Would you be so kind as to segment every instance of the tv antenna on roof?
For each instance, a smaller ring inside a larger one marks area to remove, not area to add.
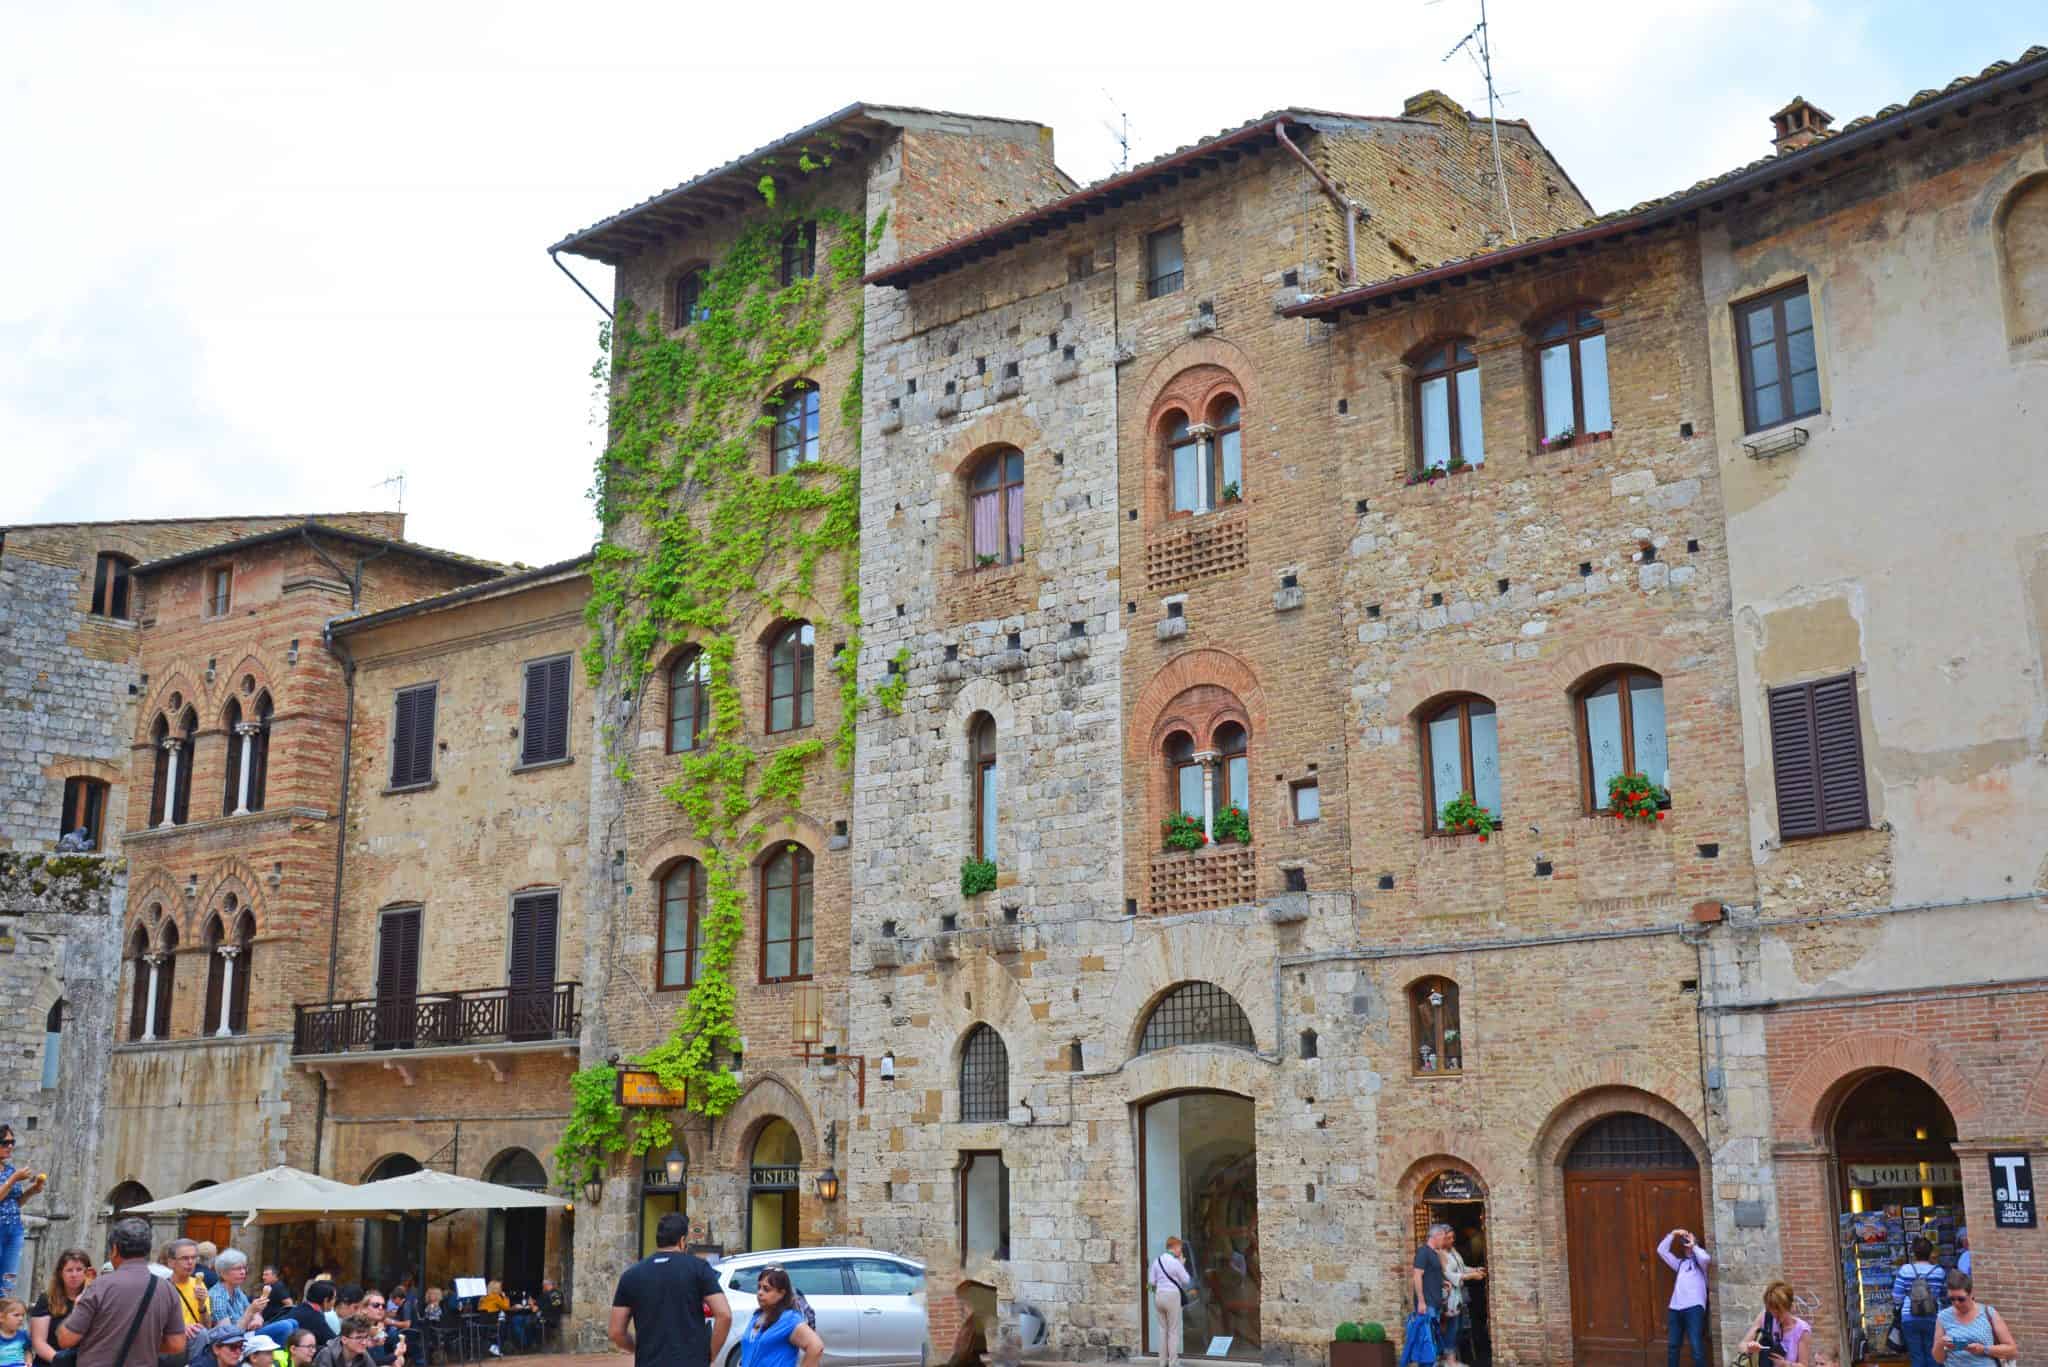
[[[1490,34],[1485,0],[1479,0],[1480,18],[1478,24],[1461,39],[1445,56],[1444,62],[1470,47],[1482,72],[1487,94],[1488,121],[1491,132],[1495,180],[1499,188],[1511,240],[1520,239],[1509,198],[1502,163],[1496,106],[1497,94],[1491,66]]]
[[[395,491],[395,510],[402,512],[406,481],[406,473],[402,470],[370,486]]]
[[[1102,93],[1116,117],[1115,123],[1103,120],[1103,126],[1118,146],[1119,154],[1114,174],[1121,174],[1129,169],[1131,145],[1129,118],[1105,88]]]

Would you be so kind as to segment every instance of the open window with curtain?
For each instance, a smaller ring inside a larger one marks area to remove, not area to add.
[[[985,713],[979,713],[970,724],[970,760],[973,778],[974,858],[993,861],[997,856],[999,768],[997,754],[997,734],[994,719]]]
[[[1010,447],[991,452],[976,464],[968,476],[973,563],[978,568],[1018,562],[1024,554],[1024,454]]]
[[[1660,676],[1640,668],[1626,667],[1605,674],[1580,691],[1578,698],[1582,768],[1588,812],[1609,809],[1609,783],[1623,774],[1639,774],[1660,788],[1669,789],[1670,775],[1664,699]]]
[[[1426,821],[1430,833],[1443,833],[1441,814],[1447,805],[1467,794],[1497,820],[1503,811],[1496,707],[1489,699],[1475,695],[1463,695],[1441,701],[1426,710],[1419,730],[1428,789]]]

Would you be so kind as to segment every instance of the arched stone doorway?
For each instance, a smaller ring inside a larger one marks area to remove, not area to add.
[[[1431,1226],[1440,1222],[1453,1228],[1457,1252],[1469,1267],[1483,1268],[1487,1265],[1486,1196],[1484,1186],[1470,1170],[1439,1161],[1433,1173],[1417,1184],[1412,1213],[1412,1248],[1420,1248]],[[1490,1315],[1484,1279],[1476,1279],[1465,1284],[1465,1319],[1459,1358],[1473,1367],[1486,1367],[1491,1361]]]
[[[747,1214],[748,1248],[754,1252],[797,1247],[800,1241],[799,1212],[799,1192],[802,1156],[801,1143],[793,1126],[778,1116],[767,1121],[756,1136],[751,1155]]]
[[[544,1270],[547,1240],[547,1211],[541,1208],[488,1211],[485,1260],[487,1278],[502,1279],[507,1294],[525,1291],[538,1294]],[[498,1156],[486,1170],[485,1181],[537,1192],[546,1190],[546,1171],[538,1159],[525,1148],[513,1148]]]
[[[362,1258],[361,1279],[364,1285],[388,1287],[409,1271],[423,1276],[427,1226],[424,1217],[410,1216],[397,1221],[374,1219],[363,1220],[361,1238]],[[404,1175],[421,1170],[422,1164],[410,1154],[390,1154],[377,1162],[363,1178],[366,1183]]]
[[[1835,1110],[1827,1132],[1836,1180],[1835,1228],[1848,1343],[1855,1362],[1901,1362],[1905,1358],[1886,1354],[1884,1342],[1894,1309],[1890,1294],[1895,1267],[1909,1256],[1912,1239],[1923,1234],[1936,1244],[1935,1260],[1953,1269],[1957,1255],[1956,1231],[1964,1223],[1961,1169],[1953,1147],[1956,1133],[1954,1117],[1935,1089],[1911,1073],[1878,1068],[1852,1081]]]
[[[1570,1307],[1574,1349],[1571,1361],[1591,1367],[1641,1367],[1663,1350],[1666,1339],[1666,1316],[1674,1275],[1653,1252],[1665,1233],[1677,1227],[1699,1232],[1703,1224],[1700,1163],[1684,1139],[1668,1126],[1640,1112],[1617,1111],[1592,1122],[1576,1137],[1563,1160]]]
[[[1182,1355],[1191,1359],[1214,1355],[1257,1361],[1262,1356],[1262,1279],[1258,1239],[1258,1182],[1255,1103],[1248,1097],[1222,1091],[1188,1091],[1153,1099],[1139,1109],[1139,1185],[1141,1200],[1141,1245],[1146,1269],[1164,1249],[1166,1237],[1178,1234],[1185,1242],[1187,1268],[1200,1295],[1183,1313]],[[1150,1289],[1141,1275],[1140,1297],[1147,1352],[1159,1352],[1157,1314]]]

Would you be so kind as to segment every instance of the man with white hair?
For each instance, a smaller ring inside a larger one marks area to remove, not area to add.
[[[1425,1241],[1416,1253],[1412,1266],[1411,1286],[1416,1312],[1430,1316],[1433,1327],[1441,1324],[1444,1318],[1446,1281],[1440,1251],[1449,1245],[1454,1231],[1449,1224],[1439,1222],[1430,1225]]]
[[[215,1326],[233,1325],[245,1330],[252,1330],[266,1323],[269,1317],[268,1289],[264,1289],[261,1296],[253,1301],[244,1288],[249,1274],[248,1257],[242,1251],[231,1248],[216,1254],[215,1269],[219,1280],[209,1293]]]

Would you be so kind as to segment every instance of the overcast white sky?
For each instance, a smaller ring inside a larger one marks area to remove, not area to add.
[[[1087,5],[691,4],[43,4],[0,3],[0,250],[0,523],[391,507],[383,478],[403,471],[410,536],[464,552],[536,564],[579,553],[595,534],[585,495],[594,452],[589,378],[599,314],[549,263],[544,248],[566,233],[859,99],[1027,118],[1053,125],[1062,167],[1085,182],[1113,170],[1112,103],[1129,117],[1136,161],[1290,103],[1361,113],[1398,113],[1404,96],[1433,85],[1483,109],[1484,85],[1467,57],[1441,60],[1476,21],[1478,0],[1356,0],[1340,6]],[[1492,0],[1495,65],[1505,116],[1527,118],[1601,211],[1665,193],[1764,153],[1769,112],[1801,93],[1845,120],[2048,40],[2038,3],[1860,5],[1783,0]],[[609,271],[578,260],[578,273],[609,299]]]

